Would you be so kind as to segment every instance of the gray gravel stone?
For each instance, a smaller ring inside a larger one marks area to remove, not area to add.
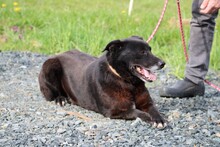
[[[206,86],[206,94],[202,97],[196,97],[188,99],[169,99],[159,97],[158,90],[160,86],[173,83],[177,80],[174,76],[168,74],[170,67],[158,72],[158,80],[153,83],[146,83],[147,86],[158,108],[163,115],[168,120],[169,124],[166,129],[160,130],[153,128],[148,124],[138,119],[130,121],[112,119],[106,118],[99,114],[73,105],[67,105],[63,107],[58,106],[53,102],[47,102],[42,96],[39,90],[38,82],[37,78],[42,64],[47,58],[47,56],[26,52],[0,52],[0,146],[28,146],[33,147],[37,146],[92,147],[152,147],[156,146],[167,147],[190,146],[219,147],[220,143],[220,93],[207,85]],[[211,82],[219,85],[220,81],[220,74],[212,71],[209,74]],[[66,112],[76,112],[89,117],[91,121],[82,119]]]

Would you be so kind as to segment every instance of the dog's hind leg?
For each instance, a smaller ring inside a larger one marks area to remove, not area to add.
[[[43,94],[48,101],[54,101],[62,106],[67,102],[69,103],[69,101],[67,95],[63,89],[62,87],[61,80],[63,73],[62,66],[58,58],[52,58],[50,59],[49,59],[43,64],[42,69],[40,73],[39,78],[40,89]]]

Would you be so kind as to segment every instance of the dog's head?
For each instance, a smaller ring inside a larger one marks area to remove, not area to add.
[[[156,80],[156,76],[153,71],[158,70],[163,68],[165,64],[165,62],[160,59],[152,54],[151,49],[151,48],[143,39],[143,38],[136,36],[132,36],[132,37],[121,40],[115,40],[109,43],[103,51],[107,51],[107,59],[110,65],[118,72],[121,77],[131,79],[131,78],[135,79],[136,78],[140,79],[145,82],[147,81],[150,82]]]

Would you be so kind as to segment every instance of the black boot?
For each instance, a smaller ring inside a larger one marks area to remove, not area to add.
[[[200,82],[199,84],[196,84],[192,82],[186,78],[183,80],[181,80],[177,82],[177,83],[172,86],[170,86],[164,87],[159,90],[159,95],[162,97],[177,97],[181,98],[186,97],[193,97],[198,95],[199,96],[203,96],[205,91],[205,89],[204,82]]]

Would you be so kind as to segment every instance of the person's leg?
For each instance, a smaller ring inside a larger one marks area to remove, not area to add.
[[[209,64],[210,58],[210,54],[214,35],[215,23],[215,18],[217,17],[217,13],[210,15],[212,14],[206,15],[202,15],[199,13],[200,9],[199,8],[203,0],[194,0],[192,7],[192,12],[191,29],[190,33],[189,52],[189,60],[186,66],[185,77],[187,78],[194,83],[197,84],[203,81],[208,71]]]
[[[177,83],[172,86],[165,87],[161,89],[160,90],[160,96],[169,97],[192,97],[198,95],[204,95],[205,90],[203,81],[208,71],[210,57],[210,53],[212,45],[214,34],[215,24],[215,20],[217,16],[218,13],[206,15],[200,14],[200,6],[203,0],[194,0],[192,6],[192,18],[190,26],[190,32],[189,53],[189,60],[187,64],[186,65],[185,75],[185,79],[177,82]]]

